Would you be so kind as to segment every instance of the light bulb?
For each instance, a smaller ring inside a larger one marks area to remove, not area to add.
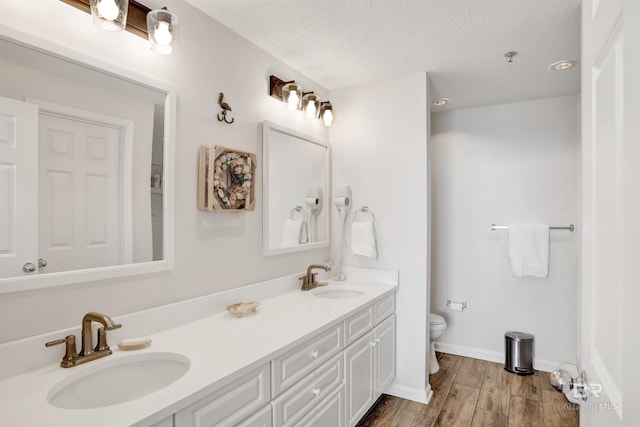
[[[171,33],[169,26],[169,22],[163,21],[159,21],[156,29],[154,33],[154,37],[157,44],[164,46],[170,45],[173,40],[173,36]]]
[[[294,90],[289,93],[289,96],[287,100],[287,105],[288,109],[293,110],[297,109],[300,101],[299,97],[296,91]]]
[[[120,13],[119,7],[115,2],[115,0],[103,0],[99,2],[97,8],[99,13],[101,17],[107,20],[113,21],[117,19]]]
[[[314,101],[309,101],[306,107],[306,117],[308,118],[312,118],[316,117],[316,106]]]
[[[331,109],[325,109],[322,116],[323,124],[326,126],[331,126],[333,119],[333,114]]]

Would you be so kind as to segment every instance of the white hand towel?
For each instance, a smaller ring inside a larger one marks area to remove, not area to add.
[[[292,219],[286,219],[284,226],[281,241],[281,246],[286,247],[299,245],[301,242],[303,225],[304,223],[303,221],[299,221]]]
[[[511,265],[513,274],[517,277],[530,276],[546,278],[548,276],[549,262],[549,224],[515,224],[509,226],[509,252]]]
[[[374,224],[372,221],[353,221],[351,229],[351,250],[354,255],[377,259],[378,258],[376,238]]]

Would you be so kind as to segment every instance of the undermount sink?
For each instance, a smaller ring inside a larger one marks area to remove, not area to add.
[[[47,398],[48,402],[57,407],[67,409],[88,409],[114,405],[140,398],[159,390],[178,380],[189,370],[190,362],[188,358],[180,354],[172,353],[144,353],[112,359],[94,366],[83,366],[81,371],[71,375],[58,383],[50,391]]]
[[[325,287],[316,289],[311,292],[314,296],[331,299],[338,299],[351,298],[363,295],[366,292],[361,289],[355,287],[349,286],[330,286]]]

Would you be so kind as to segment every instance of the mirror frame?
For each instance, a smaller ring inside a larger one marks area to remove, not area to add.
[[[175,175],[174,170],[175,156],[176,96],[168,85],[99,59],[23,32],[0,25],[0,38],[19,45],[54,56],[76,64],[165,94],[163,166],[163,260],[136,263],[36,275],[0,279],[0,294],[13,293],[116,278],[173,270],[175,254],[175,208],[174,195]]]
[[[262,125],[263,136],[262,141],[262,173],[263,217],[263,235],[262,237],[263,255],[268,256],[284,254],[329,247],[331,230],[330,225],[330,210],[333,205],[330,203],[331,177],[331,149],[330,145],[317,139],[293,130],[265,120]],[[269,248],[269,221],[270,217],[269,210],[269,160],[267,154],[271,143],[270,136],[271,129],[277,131],[325,148],[326,179],[324,193],[324,209],[330,209],[323,224],[327,232],[327,240],[303,244],[297,246]]]

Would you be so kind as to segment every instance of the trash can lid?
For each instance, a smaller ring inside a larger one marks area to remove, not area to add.
[[[515,340],[516,341],[531,341],[535,338],[534,337],[533,335],[528,333],[515,331],[508,331],[510,332],[506,332],[505,337],[507,337]]]

